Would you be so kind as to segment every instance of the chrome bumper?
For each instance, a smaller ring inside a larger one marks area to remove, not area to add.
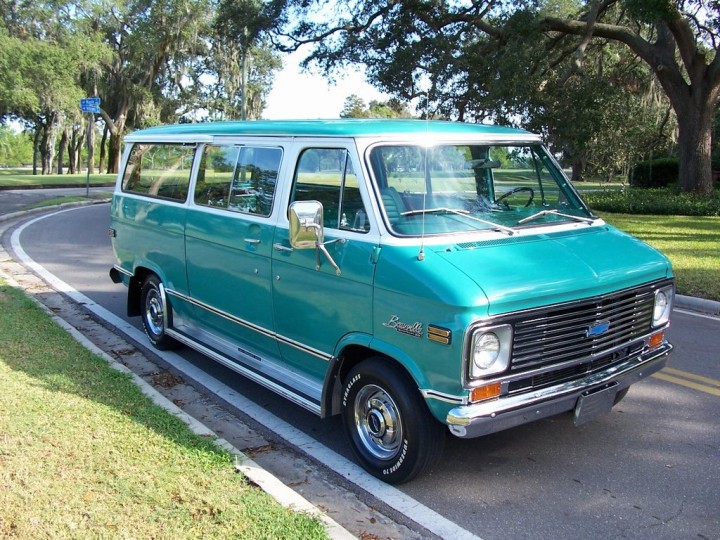
[[[612,388],[618,392],[664,368],[673,346],[666,342],[658,348],[627,360],[619,364],[582,378],[549,387],[520,394],[453,408],[447,415],[446,421],[452,434],[462,438],[473,438],[496,432],[575,409],[579,398],[605,388]]]

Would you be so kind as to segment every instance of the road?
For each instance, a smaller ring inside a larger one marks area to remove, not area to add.
[[[675,310],[669,335],[676,348],[668,369],[634,386],[626,399],[607,416],[577,428],[567,414],[471,441],[449,438],[441,464],[428,475],[399,488],[403,494],[485,540],[539,538],[720,539],[720,365],[720,320]],[[117,315],[124,316],[125,290],[107,278],[113,260],[107,235],[109,205],[97,205],[48,216],[25,228],[19,238],[22,248],[35,261],[80,292]],[[350,455],[336,419],[323,421],[252,384],[241,377],[201,359],[188,350],[182,354],[243,395],[342,457]]]

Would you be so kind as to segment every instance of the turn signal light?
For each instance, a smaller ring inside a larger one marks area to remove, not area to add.
[[[648,341],[648,345],[650,349],[653,349],[660,346],[663,343],[664,339],[664,332],[657,332],[659,333],[654,334],[650,337]]]
[[[487,385],[482,386],[478,387],[472,389],[470,395],[470,401],[475,402],[489,399],[499,397],[501,392],[501,382],[495,382]]]

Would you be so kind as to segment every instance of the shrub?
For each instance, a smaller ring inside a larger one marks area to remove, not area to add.
[[[659,159],[650,160],[637,163],[631,170],[629,176],[629,181],[630,185],[640,188],[659,188],[678,183],[679,175],[679,160],[676,158],[657,158]]]
[[[593,210],[619,213],[653,215],[716,216],[720,216],[720,191],[716,191],[713,195],[702,195],[690,193],[678,193],[674,190],[669,188],[649,189],[631,188],[621,190],[596,192],[585,194],[584,199]]]

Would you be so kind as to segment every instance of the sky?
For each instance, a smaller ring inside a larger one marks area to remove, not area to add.
[[[263,119],[317,119],[338,118],[347,97],[353,94],[360,96],[368,105],[371,100],[386,101],[390,97],[377,91],[365,81],[364,73],[358,69],[347,71],[344,76],[338,76],[335,84],[329,82],[322,76],[311,73],[301,73],[299,63],[304,57],[304,53],[296,52],[284,57],[284,68],[277,73],[272,89],[267,100],[267,106],[263,113]]]

